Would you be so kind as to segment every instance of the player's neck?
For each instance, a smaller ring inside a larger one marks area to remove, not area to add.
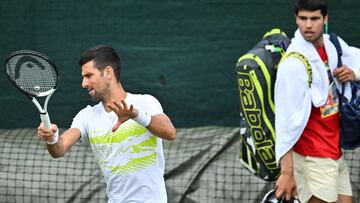
[[[313,46],[317,49],[318,49],[324,46],[323,37],[323,35],[320,36],[320,37],[313,41],[312,42]]]

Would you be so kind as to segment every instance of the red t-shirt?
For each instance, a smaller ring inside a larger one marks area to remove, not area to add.
[[[341,157],[342,153],[340,146],[340,137],[339,114],[339,100],[336,91],[335,84],[329,84],[329,91],[328,98],[325,104],[318,108],[312,106],[310,117],[308,122],[302,134],[297,142],[294,147],[294,151],[300,154],[305,155],[317,157],[322,157],[331,158],[335,160]],[[326,52],[324,47],[317,49],[317,50],[321,58],[324,62],[326,67],[328,68],[327,57]]]

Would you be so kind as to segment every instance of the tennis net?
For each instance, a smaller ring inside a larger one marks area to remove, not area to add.
[[[164,151],[166,163],[165,178],[168,195],[168,203],[212,203],[251,202],[256,203],[260,202],[265,193],[274,187],[274,183],[262,181],[249,173],[240,163],[239,158],[240,145],[239,140],[239,129],[232,127],[208,126],[209,127],[186,128],[178,129],[177,140],[170,142],[164,141]],[[76,144],[64,157],[54,160],[48,153],[43,143],[36,135],[35,129],[14,129],[10,130],[0,130],[0,202],[8,203],[19,202],[106,202],[105,183],[101,172],[93,156],[90,148],[84,145]],[[354,194],[354,202],[360,202],[360,150],[345,152],[345,158],[348,163]]]

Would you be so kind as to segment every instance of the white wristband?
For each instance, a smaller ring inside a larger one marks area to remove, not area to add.
[[[59,131],[58,128],[56,132],[55,132],[53,140],[47,142],[47,144],[52,145],[56,144],[58,142],[59,136]]]
[[[150,124],[151,119],[151,115],[146,112],[140,111],[138,109],[138,116],[134,118],[133,119],[133,120],[142,125],[146,127]]]

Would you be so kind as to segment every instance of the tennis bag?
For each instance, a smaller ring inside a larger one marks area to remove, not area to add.
[[[349,102],[344,95],[344,85],[342,85],[342,90],[340,94],[340,139],[342,148],[348,150],[353,150],[360,147],[360,88],[360,83],[357,81],[351,81],[350,84],[351,85],[352,97]],[[337,51],[338,57],[338,62],[337,67],[342,67],[342,62],[341,58],[342,54],[342,49],[339,41],[336,34],[332,33],[330,35],[330,40],[334,45]]]
[[[276,164],[275,151],[275,128],[274,124],[275,120],[274,94],[274,88],[277,66],[284,54],[290,42],[290,40],[282,30],[278,29],[273,29],[263,35],[263,39],[244,55],[239,58],[236,67],[236,74],[237,84],[240,96],[240,130],[240,141],[241,145],[240,154],[240,160],[243,166],[253,174],[262,179],[268,181],[276,180],[279,175],[280,169]]]

